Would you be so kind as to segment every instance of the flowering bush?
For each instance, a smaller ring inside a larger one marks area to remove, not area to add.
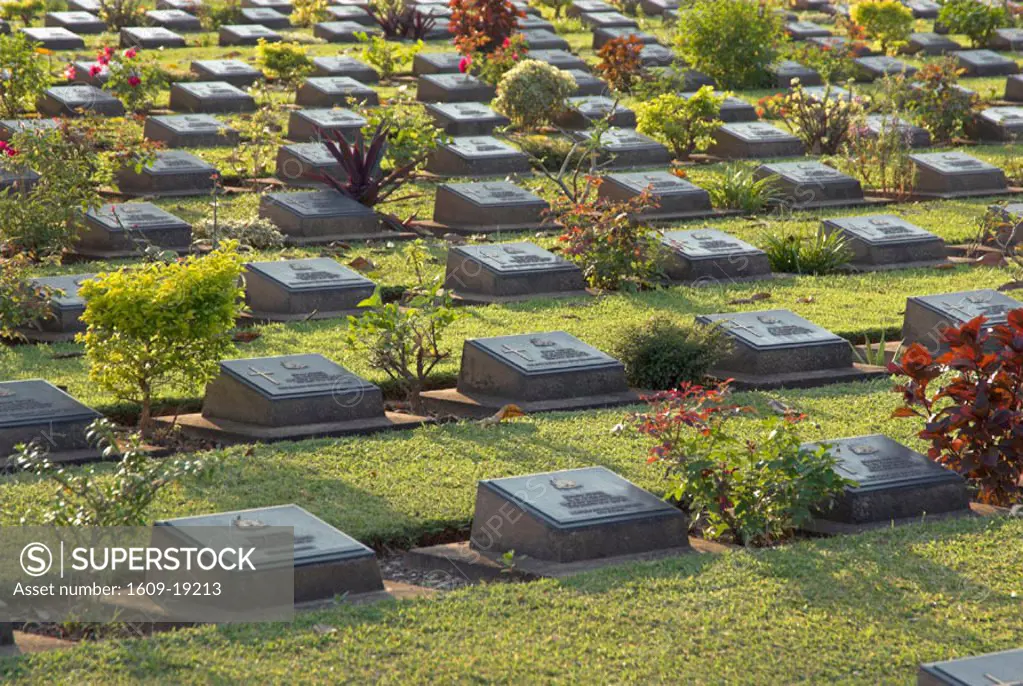
[[[615,89],[622,92],[629,92],[637,80],[642,76],[643,67],[640,55],[644,44],[635,36],[631,34],[627,36],[619,36],[607,42],[598,50],[597,54],[600,60],[596,66],[597,72]]]
[[[546,63],[533,60],[525,60],[514,67],[503,76],[498,85],[494,108],[509,117],[516,125],[526,128],[533,128],[553,121],[565,108],[565,100],[576,88],[575,80],[570,74]]]
[[[795,529],[807,523],[815,510],[827,508],[849,482],[835,473],[836,462],[824,444],[811,451],[802,449],[794,426],[805,417],[798,414],[760,419],[757,430],[746,426],[732,430],[732,419],[755,414],[751,408],[729,404],[727,383],[711,388],[685,383],[678,390],[659,393],[646,399],[652,407],[649,413],[632,415],[633,423],[640,433],[655,439],[649,451],[648,463],[665,466],[668,476],[678,481],[668,494],[691,513],[702,518],[704,534],[709,538],[727,537],[746,545],[767,545],[790,536]]]
[[[519,18],[526,14],[514,6],[510,0],[451,0],[451,7],[453,11],[450,22],[450,29],[453,34],[456,47],[463,55],[470,55],[478,52],[489,53],[504,45],[516,30]]]
[[[918,86],[906,99],[909,107],[917,116],[921,126],[929,131],[935,142],[948,142],[962,134],[979,109],[980,102],[977,95],[959,87],[958,82],[962,72],[953,56],[925,64],[914,76],[914,81]]]
[[[644,193],[628,202],[616,202],[601,198],[594,200],[588,199],[568,205],[557,216],[564,229],[558,240],[564,244],[562,254],[568,259],[579,264],[589,286],[603,290],[635,289],[647,286],[655,270],[655,262],[659,244],[653,229],[641,222],[635,222],[629,217],[649,209],[653,204],[648,194]]]
[[[6,76],[0,80],[0,114],[6,117],[15,118],[33,104],[49,86],[51,80],[47,64],[38,55],[38,44],[34,43],[25,35],[19,32],[8,36],[0,36],[0,72]]]
[[[800,44],[788,53],[790,58],[795,61],[818,72],[823,82],[829,84],[844,82],[852,77],[854,68],[853,59],[859,57],[867,50],[867,46],[860,42],[849,42],[831,45]]]
[[[661,94],[650,101],[636,104],[637,130],[670,147],[677,159],[687,159],[693,152],[705,150],[713,141],[713,134],[723,123],[718,119],[724,97],[715,93],[712,87],[704,86],[688,99],[674,93]]]
[[[829,85],[821,96],[808,94],[797,82],[792,90],[787,93],[762,98],[758,103],[759,111],[782,120],[790,130],[800,138],[810,154],[836,154],[848,138],[853,119],[862,109],[858,101],[833,93]]]
[[[910,132],[904,128],[905,121],[894,114],[882,114],[879,130],[875,132],[870,130],[863,115],[857,116],[851,126],[851,130],[838,154],[827,161],[840,170],[855,177],[866,186],[899,199],[905,199],[912,191],[915,175],[915,166],[910,158],[912,152]]]
[[[95,77],[106,68],[109,75],[102,87],[123,102],[127,110],[138,113],[151,106],[164,84],[165,76],[155,61],[141,55],[142,50],[132,47],[117,53],[111,46],[106,46],[98,54],[95,62],[89,67],[89,75]],[[70,82],[79,79],[77,68],[70,63],[64,70],[64,77]]]
[[[981,502],[1005,507],[1023,501],[1023,392],[1023,308],[1008,312],[1006,324],[987,327],[985,318],[978,317],[961,326],[945,329],[943,339],[950,349],[935,359],[924,345],[917,343],[907,349],[898,363],[891,363],[888,370],[906,380],[893,389],[903,397],[903,405],[895,410],[894,417],[915,417],[924,421],[919,437],[930,442],[929,457],[967,477],[979,490],[978,497]],[[938,382],[938,389],[932,389],[932,382]]]
[[[528,52],[528,46],[524,38],[517,34],[505,40],[501,46],[489,53],[478,52],[474,55],[464,57],[460,62],[459,68],[462,73],[474,73],[482,80],[492,85],[497,85],[505,74],[517,65]]]

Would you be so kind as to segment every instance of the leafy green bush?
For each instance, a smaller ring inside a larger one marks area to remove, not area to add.
[[[142,51],[134,47],[118,52],[107,45],[98,55],[97,64],[108,67],[108,78],[103,84],[103,89],[108,91],[124,103],[127,110],[131,112],[138,112],[150,106],[159,94],[161,89],[165,85],[166,77],[154,58],[149,57],[150,53],[143,56]]]
[[[241,12],[243,8],[240,0],[205,0],[198,7],[196,14],[200,20],[204,29],[208,31],[217,31],[222,25],[227,25],[243,23]]]
[[[812,451],[802,449],[794,425],[804,417],[795,414],[758,419],[756,427],[734,426],[738,418],[754,414],[752,409],[727,403],[727,385],[709,389],[687,384],[679,390],[660,393],[650,399],[651,412],[632,416],[637,431],[654,439],[647,461],[666,468],[668,476],[676,482],[669,495],[698,519],[704,535],[709,538],[728,538],[743,545],[768,545],[792,536],[796,529],[808,523],[816,510],[827,508],[849,483],[835,472],[837,462],[824,444]]]
[[[330,15],[327,9],[329,5],[328,0],[293,0],[293,4],[292,11],[290,15],[291,22],[294,26],[305,27],[311,27],[317,23],[329,20]]]
[[[367,121],[361,132],[364,139],[370,138],[381,126],[387,131],[387,147],[384,154],[383,168],[392,170],[404,167],[418,160],[423,160],[442,143],[449,139],[422,104],[403,86],[395,96],[385,103],[384,107],[364,107],[359,111]]]
[[[910,158],[912,153],[911,134],[903,128],[906,122],[894,114],[881,114],[879,131],[875,133],[867,126],[865,116],[861,115],[854,121],[851,131],[838,155],[828,159],[828,163],[859,180],[864,186],[901,199],[907,197],[912,190],[915,174],[915,166]]]
[[[829,84],[820,96],[807,93],[801,84],[796,83],[790,91],[761,99],[758,104],[766,113],[782,120],[791,131],[801,139],[810,154],[836,154],[848,138],[853,120],[862,109],[858,100],[845,97],[833,92]]]
[[[0,260],[0,337],[14,339],[22,337],[15,329],[45,320],[52,315],[49,304],[52,293],[51,289],[34,286],[26,277],[27,260],[20,256]]]
[[[676,49],[680,57],[692,67],[709,75],[723,88],[740,89],[766,85],[768,66],[776,60],[783,37],[781,18],[769,4],[745,0],[695,0],[691,4],[684,6],[677,30]]]
[[[12,21],[19,18],[27,27],[46,10],[46,3],[42,0],[9,0],[0,5],[0,17],[7,21]]]
[[[220,249],[205,256],[194,256],[176,263],[152,263],[105,273],[83,283],[79,291],[86,304],[82,319],[88,328],[80,338],[84,343],[91,381],[120,399],[137,403],[141,406],[139,428],[145,438],[151,435],[153,398],[165,388],[176,388],[191,391],[216,376],[218,363],[232,349],[231,334],[240,310],[242,261],[234,243],[227,242]]]
[[[409,69],[416,54],[423,49],[424,44],[421,40],[408,44],[388,40],[378,34],[368,35],[364,31],[355,35],[362,45],[360,50],[361,58],[380,73],[381,78],[386,81],[392,78],[398,73]]]
[[[47,65],[36,51],[38,44],[32,42],[23,34],[18,32],[8,36],[0,36],[0,72],[6,76],[0,82],[0,112],[4,117],[15,118],[34,104],[50,84],[51,80]]]
[[[279,80],[287,84],[294,84],[312,71],[313,67],[312,61],[306,53],[304,48],[297,43],[283,42],[270,43],[260,38],[256,49],[257,57],[263,70],[266,75]]]
[[[285,237],[271,221],[261,218],[253,218],[248,220],[232,219],[219,219],[215,222],[211,219],[206,219],[197,225],[193,227],[193,242],[200,243],[218,243],[225,240],[237,241],[240,247],[258,250],[271,250],[284,247]]]
[[[69,470],[49,462],[45,448],[38,444],[23,446],[14,457],[14,463],[21,469],[41,477],[54,487],[50,501],[37,512],[31,511],[20,513],[22,523],[56,526],[142,526],[150,523],[148,512],[161,491],[176,484],[184,478],[197,476],[208,471],[213,463],[199,459],[154,459],[147,456],[136,436],[129,437],[125,448],[116,434],[115,427],[105,419],[94,421],[85,434],[107,459],[120,458],[113,474],[100,474],[92,467],[80,470]]]
[[[745,163],[733,162],[726,165],[720,172],[709,179],[704,185],[710,196],[713,206],[720,209],[738,210],[747,213],[754,213],[763,210],[778,197],[780,189],[776,178],[770,176],[760,179],[755,176],[755,167]]]
[[[954,57],[949,56],[926,64],[914,75],[913,81],[918,87],[909,92],[905,98],[907,106],[916,116],[920,125],[928,131],[935,142],[948,142],[963,134],[980,108],[980,98],[974,93],[959,87],[959,77],[962,72]]]
[[[869,37],[879,41],[883,51],[887,52],[905,44],[913,30],[914,20],[911,10],[897,0],[863,0],[852,6],[851,15],[852,20],[863,27]]]
[[[837,232],[827,234],[819,230],[812,238],[804,238],[794,233],[780,233],[770,234],[766,237],[764,249],[770,262],[772,271],[798,274],[821,275],[834,272],[851,259],[853,254],[845,239]]]
[[[638,103],[635,107],[638,130],[671,148],[677,159],[686,159],[694,152],[702,152],[713,143],[713,132],[723,124],[719,117],[724,96],[716,94],[710,86],[704,86],[688,99],[674,93],[662,94],[650,101]]]
[[[700,383],[707,373],[729,350],[729,339],[717,328],[684,326],[664,317],[655,317],[641,325],[628,328],[618,334],[611,353],[624,364],[629,383],[633,387],[650,390],[669,390],[678,388],[686,382]]]
[[[1013,25],[1011,19],[1003,6],[993,4],[989,5],[975,0],[947,0],[939,12],[938,21],[952,33],[965,35],[970,38],[973,47],[985,47],[996,29]]]
[[[503,76],[497,87],[497,97],[493,103],[494,109],[508,116],[515,125],[525,128],[534,128],[553,121],[565,108],[565,101],[577,88],[574,77],[564,71],[544,62],[526,59],[514,67]]]

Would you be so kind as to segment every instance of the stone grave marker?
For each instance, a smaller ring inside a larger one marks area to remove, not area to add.
[[[435,121],[436,125],[452,136],[487,136],[492,134],[495,128],[507,126],[511,123],[508,118],[496,112],[489,107],[480,103],[429,103],[424,106]]]
[[[185,47],[186,42],[183,37],[167,28],[157,27],[125,27],[120,30],[120,44],[122,48],[133,47],[147,49],[174,48]]]
[[[837,232],[845,238],[847,246],[854,252],[851,265],[871,268],[889,266],[904,267],[940,264],[946,261],[945,241],[933,234],[899,217],[892,215],[868,215],[825,219],[822,224],[823,231],[828,234]]]
[[[450,414],[458,416],[489,416],[505,404],[514,403],[526,412],[549,411],[610,406],[635,402],[639,395],[628,388],[624,367],[619,361],[563,331],[554,331],[465,340],[457,388],[424,392],[420,395],[427,407],[439,415]]]
[[[664,67],[672,65],[675,61],[675,54],[671,49],[659,44],[645,44],[640,51],[640,58],[642,65],[647,67],[658,66]]]
[[[11,165],[5,164],[0,166],[0,192],[7,190],[11,192],[23,193],[31,190],[41,176],[38,173],[22,164],[16,165]]]
[[[673,10],[678,10],[681,4],[679,0],[640,0],[640,8],[647,16],[664,16],[666,12]]]
[[[709,372],[712,376],[723,379],[732,378],[736,388],[809,387],[832,383],[860,380],[888,375],[883,368],[857,365],[852,362],[853,349],[848,341],[788,310],[772,310],[701,315],[696,318],[698,324],[720,326],[733,342],[733,348],[724,360]]]
[[[72,62],[75,69],[75,78],[73,83],[77,85],[85,84],[101,88],[109,79],[110,73],[108,65],[101,65],[96,62],[81,60]]]
[[[579,18],[584,14],[592,14],[604,12],[608,13],[617,12],[618,10],[615,6],[601,0],[575,0],[566,10],[566,16]]]
[[[992,204],[987,207],[988,213],[995,213],[1002,221],[1002,225],[997,227],[995,234],[991,238],[991,245],[1001,248],[1017,245],[1023,239],[1023,203],[1009,203],[1007,204]]]
[[[946,661],[922,664],[919,668],[917,686],[997,686],[1001,684],[1008,686],[1018,683],[1018,676],[1023,673],[1023,648]]]
[[[346,177],[342,166],[322,142],[288,143],[279,148],[276,160],[276,177],[289,186],[321,186],[326,183],[321,178],[325,173],[342,180]]]
[[[248,263],[246,267],[245,286],[246,302],[256,320],[283,322],[340,317],[357,313],[359,303],[373,294],[375,286],[373,282],[357,272],[342,265],[332,258],[321,258],[298,259]]]
[[[279,12],[290,15],[294,10],[294,6],[291,0],[242,0],[242,8],[256,8],[273,9]]]
[[[726,159],[784,157],[789,156],[801,156],[805,149],[801,139],[770,124],[762,122],[736,122],[723,124],[714,135],[714,142],[708,149],[709,154]]]
[[[87,12],[98,16],[98,14],[102,9],[98,0],[68,0],[67,4],[69,11],[78,11]]]
[[[528,230],[539,228],[543,222],[545,213],[549,208],[548,202],[509,181],[454,183],[446,183],[438,186],[435,201],[433,218],[434,224],[447,231],[470,234],[499,231]]]
[[[361,33],[372,35],[380,35],[381,33],[379,29],[369,27],[353,21],[332,21],[330,22],[321,22],[314,25],[313,30],[314,36],[330,43],[359,43],[356,34]]]
[[[911,54],[932,55],[940,55],[963,49],[961,45],[947,36],[942,35],[935,33],[926,32],[922,33],[915,33],[910,35],[905,51]]]
[[[226,82],[177,82],[170,85],[170,107],[177,111],[204,113],[250,112],[257,108],[254,98],[248,93]]]
[[[600,151],[603,156],[610,161],[610,167],[618,169],[640,167],[662,167],[668,165],[673,157],[666,147],[654,140],[632,129],[612,127],[601,136],[601,144]],[[588,131],[575,132],[578,141],[589,135]]]
[[[517,25],[520,30],[525,30],[542,29],[554,32],[555,28],[552,23],[541,18],[532,15],[528,15],[525,17],[520,17],[518,20]]]
[[[241,141],[238,131],[208,114],[187,114],[183,115],[164,115],[147,117],[144,126],[144,137],[150,140],[162,142],[167,148],[235,146]]]
[[[7,457],[13,454],[17,444],[28,444],[43,436],[47,436],[48,459],[55,463],[84,461],[99,458],[99,452],[90,445],[85,435],[87,426],[101,417],[99,413],[81,403],[49,382],[38,379],[0,382],[0,464],[8,464]]]
[[[284,440],[365,433],[398,428],[411,428],[427,420],[422,416],[385,413],[381,389],[319,354],[294,354],[283,356],[220,361],[220,374],[207,386],[201,413],[179,416],[177,423],[185,433],[223,443]]]
[[[18,331],[27,339],[34,342],[60,342],[73,340],[76,334],[85,330],[86,326],[80,318],[85,308],[85,300],[79,296],[80,285],[87,280],[93,278],[96,274],[76,274],[59,276],[31,278],[30,283],[33,287],[53,289],[49,304],[49,316],[33,323],[31,327],[18,328]]]
[[[290,112],[287,136],[292,141],[317,141],[324,138],[324,133],[331,134],[338,133],[344,136],[347,142],[354,142],[357,137],[361,136],[361,129],[367,122],[365,118],[352,110],[339,108],[315,109],[294,110]]]
[[[577,87],[574,94],[578,96],[595,95],[605,95],[609,93],[609,87],[607,83],[588,72],[576,69],[564,70],[572,76],[576,83]]]
[[[589,12],[585,12],[579,15],[580,21],[592,29],[620,27],[638,29],[638,23],[634,18],[628,17],[615,10],[611,11]]]
[[[982,140],[1012,142],[1017,140],[1023,133],[1023,107],[992,107],[979,112],[975,117],[974,126],[977,137]]]
[[[0,120],[0,140],[4,141],[8,141],[16,134],[28,131],[49,130],[54,129],[58,126],[58,122],[53,119],[12,119],[8,120]]]
[[[28,37],[32,42],[39,43],[43,48],[54,51],[81,50],[85,48],[84,40],[77,34],[65,28],[59,27],[44,27],[38,28],[24,27],[19,30]]]
[[[190,66],[190,70],[199,77],[199,81],[214,82],[225,82],[240,88],[247,88],[263,78],[262,73],[248,64],[240,60],[229,59],[227,60],[203,60],[193,61]]]
[[[1003,51],[1020,51],[1023,47],[1023,30],[1016,28],[995,28],[989,40],[989,46],[992,50]]]
[[[772,274],[769,260],[763,251],[735,237],[717,229],[706,229],[666,231],[661,234],[660,243],[665,250],[660,260],[661,268],[672,281],[696,284],[710,284],[771,278]]]
[[[910,9],[914,17],[920,19],[936,19],[941,9],[941,5],[931,0],[903,0],[903,4]]]
[[[894,520],[921,517],[953,512],[968,512],[970,500],[965,481],[962,477],[925,456],[884,435],[875,434],[824,441],[827,451],[838,463],[835,469],[838,474],[853,481],[855,485],[846,487],[832,507],[819,512],[809,528],[836,534],[841,528],[828,527],[831,522],[843,525],[887,524]],[[801,447],[808,451],[817,451],[821,443],[808,443]]]
[[[796,21],[787,23],[784,28],[787,35],[792,39],[796,41],[803,41],[812,38],[833,36],[832,32],[822,25],[809,21]]]
[[[48,12],[44,19],[44,26],[62,28],[79,35],[85,35],[103,33],[106,29],[106,24],[96,15],[88,12],[80,11],[65,11],[61,12]]]
[[[829,36],[827,37],[816,37],[807,39],[807,43],[817,46],[825,50],[837,50],[853,49],[852,42],[847,38],[843,36]],[[855,52],[860,56],[867,56],[876,55],[877,52],[869,48],[866,43],[859,41],[855,41]]]
[[[687,552],[689,518],[678,508],[603,467],[590,467],[479,481],[470,544],[474,550],[494,559],[509,551],[540,561],[561,564],[658,551]]]
[[[511,174],[528,174],[531,170],[528,156],[516,148],[491,136],[454,137],[450,141],[442,143],[431,153],[427,161],[426,170],[434,174],[447,177],[462,176],[472,177],[503,176]]]
[[[84,212],[83,225],[75,251],[79,255],[101,258],[112,258],[136,255],[138,249],[138,241],[144,241],[161,248],[183,253],[188,251],[192,241],[191,226],[180,218],[148,202],[109,204]]]
[[[261,25],[251,24],[249,25],[225,25],[220,27],[218,42],[221,47],[236,46],[256,46],[261,39],[269,43],[274,43],[283,41],[282,36],[275,31]]]
[[[239,11],[240,20],[246,24],[259,25],[271,30],[287,30],[291,28],[291,23],[290,16],[275,9],[269,8],[244,8]]]
[[[639,172],[611,173],[604,176],[601,184],[598,188],[598,197],[620,202],[630,202],[646,191],[656,206],[638,214],[636,218],[645,221],[671,221],[680,219],[710,217],[715,214],[707,191],[686,180],[665,171],[643,171]]]
[[[610,125],[614,127],[635,128],[636,124],[636,117],[634,112],[630,109],[605,96],[574,96],[566,100],[567,109],[559,118],[558,122],[561,126],[572,129],[586,129],[592,126],[595,121],[603,120],[610,115]]]
[[[182,10],[151,10],[145,13],[146,19],[149,24],[181,33],[200,32],[203,30],[201,22],[196,16]]]
[[[527,53],[529,59],[541,61],[563,70],[580,70],[588,73],[589,67],[583,59],[567,51],[561,50],[531,50]]]
[[[68,117],[80,116],[82,112],[91,112],[99,115],[116,117],[123,116],[125,112],[123,104],[116,98],[107,92],[94,86],[82,84],[66,86],[54,86],[46,90],[43,95],[37,102],[36,107],[40,114],[51,117],[63,116]]]
[[[260,216],[269,219],[286,235],[290,244],[299,245],[327,244],[333,241],[385,239],[395,234],[381,229],[379,220],[374,210],[332,190],[291,193],[271,193],[262,197],[259,212]]]
[[[333,5],[327,7],[327,12],[333,20],[340,21],[350,21],[361,24],[368,27],[378,27],[378,25],[368,11],[362,7],[356,6]]]
[[[783,60],[769,66],[768,70],[774,81],[773,86],[781,88],[790,88],[793,79],[798,79],[801,85],[808,86],[817,86],[822,84],[820,74],[815,70],[792,60]]]
[[[962,50],[951,53],[956,57],[959,68],[964,69],[964,75],[974,77],[1008,75],[1018,73],[1019,68],[1016,62],[989,50]]]
[[[424,102],[484,102],[489,103],[496,93],[495,87],[488,84],[474,76],[466,74],[435,73],[419,76],[417,82],[417,100]]]
[[[733,96],[726,96],[721,104],[720,113],[718,117],[722,122],[750,122],[758,120],[755,108],[746,101]],[[679,94],[687,100],[693,97],[697,93],[693,92],[684,92]]]
[[[181,150],[166,150],[156,152],[156,159],[138,172],[133,168],[125,168],[117,172],[116,177],[119,190],[126,195],[184,196],[191,195],[207,195],[213,190],[215,183],[213,176],[219,174],[217,169],[196,156]]]
[[[367,84],[379,82],[379,74],[371,67],[365,63],[353,58],[345,56],[326,56],[313,58],[314,76],[345,77],[351,78],[361,83]]]
[[[1007,80],[1004,95],[1004,100],[1015,102],[1023,102],[1023,75],[1010,75]]]
[[[296,95],[296,104],[305,107],[350,107],[359,103],[374,107],[379,104],[378,94],[373,89],[350,77],[309,77],[299,88]]]
[[[963,153],[953,152],[919,153],[910,156],[916,167],[916,178],[914,192],[918,196],[948,198],[1003,194],[1008,191],[1007,182],[1003,170]]]
[[[866,203],[860,182],[855,178],[817,161],[801,161],[799,162],[777,162],[760,165],[753,173],[757,179],[775,177],[782,203],[793,209],[803,209],[858,205]]]
[[[908,78],[918,72],[915,67],[893,57],[881,55],[855,58],[853,61],[857,79],[861,81],[873,81],[882,77],[903,74]]]
[[[807,97],[820,102],[845,100],[851,102],[853,97],[851,92],[843,88],[835,86],[806,86],[802,90]]]
[[[634,37],[645,46],[657,44],[657,37],[650,33],[642,32],[635,28],[623,27],[603,27],[594,29],[591,46],[594,51],[597,51],[612,40],[620,38]]]
[[[456,301],[477,304],[493,303],[542,298],[585,295],[585,284],[581,269],[573,263],[530,242],[452,246],[447,252],[445,288]]]
[[[175,538],[170,540],[194,547],[202,547],[202,541],[192,538],[188,531],[194,527],[236,527],[260,543],[259,561],[259,568],[270,567],[277,563],[291,562],[294,567],[294,599],[296,603],[330,600],[338,596],[377,592],[384,588],[379,567],[373,550],[295,504],[287,504],[261,508],[202,515],[158,521],[155,525],[162,531],[173,530]],[[273,549],[265,550],[266,527],[292,527],[294,534],[293,550],[280,551],[275,559]]]
[[[518,32],[525,40],[527,45],[530,50],[559,50],[570,51],[571,48],[567,40],[553,32],[542,29],[533,29]]]
[[[866,119],[866,134],[875,136],[880,135],[882,131],[894,127],[900,131],[911,147],[916,148],[930,147],[931,143],[930,133],[925,129],[915,125],[904,119],[887,117],[886,115],[869,115]]]
[[[156,9],[161,10],[167,10],[176,9],[185,11],[193,14],[199,11],[203,6],[202,0],[157,0],[156,5]]]
[[[414,76],[421,76],[429,74],[459,74],[459,66],[462,56],[456,52],[435,53],[431,52],[419,52],[414,56],[412,72]]]
[[[934,354],[948,347],[941,335],[945,329],[964,324],[979,316],[985,317],[987,327],[1006,323],[1008,311],[1023,307],[1022,303],[998,291],[987,289],[920,296],[912,296],[907,299],[902,335],[904,346],[919,342]]]

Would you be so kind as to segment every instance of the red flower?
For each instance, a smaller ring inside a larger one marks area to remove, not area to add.
[[[136,57],[137,53],[136,49],[133,47],[124,51],[123,56],[127,59],[132,59]]]
[[[7,157],[13,157],[18,154],[17,150],[12,147],[6,142],[0,140],[0,155]]]
[[[89,68],[89,73],[91,77],[95,77],[99,75],[103,70],[103,66],[99,64],[94,64]]]
[[[460,73],[464,74],[468,72],[472,64],[472,60],[470,56],[466,55],[467,56],[463,56],[458,65]]]
[[[77,78],[77,70],[73,64],[68,64],[63,73],[66,80],[69,81],[75,81]]]
[[[108,65],[113,55],[113,48],[107,46],[98,54],[97,58],[97,62],[101,65]]]
[[[506,48],[509,47],[510,43],[510,38],[506,37],[502,43],[502,47]]]
[[[141,83],[141,79],[136,75],[130,75],[127,80],[128,85],[133,88],[138,87]]]

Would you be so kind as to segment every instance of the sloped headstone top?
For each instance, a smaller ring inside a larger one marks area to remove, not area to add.
[[[302,291],[329,288],[363,288],[367,286],[373,287],[373,282],[357,272],[340,264],[335,259],[325,258],[316,258],[249,263],[247,268],[268,278],[290,291]]]
[[[336,363],[318,354],[303,354],[274,357],[221,361],[220,366],[223,373],[251,388],[264,397],[274,400],[328,396],[375,390],[374,386]]]
[[[884,245],[915,242],[935,239],[934,234],[903,219],[894,215],[873,215],[836,218],[826,220],[831,224],[854,236],[866,243],[873,245]]]
[[[34,286],[52,289],[54,292],[50,299],[52,304],[59,308],[66,309],[84,307],[84,300],[79,294],[80,285],[90,279],[95,277],[95,274],[77,274],[49,277],[32,278],[31,282]]]
[[[68,422],[87,420],[100,417],[99,413],[89,408],[46,381],[37,379],[33,380],[0,382],[0,428],[10,428],[43,423],[47,421]]]
[[[965,323],[979,316],[985,317],[988,325],[1004,324],[1007,320],[1007,315],[1009,311],[1023,307],[1022,303],[998,291],[990,289],[958,292],[920,296],[913,296],[912,300],[933,311],[952,320]]]
[[[545,204],[543,200],[526,190],[511,182],[501,181],[484,182],[457,184],[445,184],[447,188],[456,194],[479,206],[490,206],[497,207],[505,205],[536,204]]]
[[[188,225],[184,220],[151,203],[145,202],[132,203],[110,204],[89,210],[85,215],[89,220],[98,224],[109,232],[116,233],[128,230],[149,230],[172,226]]]
[[[920,485],[930,483],[957,482],[961,480],[960,476],[919,453],[884,435],[875,434],[863,436],[824,441],[829,446],[828,453],[838,461],[836,468],[839,474],[857,483],[855,490],[867,490],[877,488],[890,488],[905,484]],[[819,444],[808,444],[806,448],[815,450]]]
[[[955,152],[943,152],[939,153],[922,153],[909,156],[916,164],[944,175],[973,174],[978,172],[997,171],[998,167],[963,153]]]
[[[541,375],[562,372],[620,367],[621,363],[605,353],[583,342],[566,332],[555,331],[545,333],[527,334],[467,340],[466,344],[476,348],[526,375]]]
[[[1003,684],[1009,686],[1018,683],[1017,679],[1023,672],[1023,648],[947,661],[921,665],[919,686],[998,686]]]
[[[489,271],[500,274],[510,274],[537,273],[563,270],[572,271],[578,269],[575,265],[561,257],[530,242],[517,242],[512,243],[489,245],[472,245],[454,246],[452,250],[473,259]]]
[[[662,233],[661,244],[691,260],[712,259],[725,256],[760,253],[759,249],[731,235],[717,229],[701,229],[697,230],[687,230],[667,231]]]
[[[844,339],[788,310],[778,310],[702,315],[697,318],[700,323],[721,325],[722,329],[737,338],[750,347],[757,350],[772,350],[842,342]]]
[[[323,217],[363,215],[373,211],[354,200],[334,191],[312,191],[297,193],[272,193],[267,196],[269,202],[286,209],[302,217]]]

